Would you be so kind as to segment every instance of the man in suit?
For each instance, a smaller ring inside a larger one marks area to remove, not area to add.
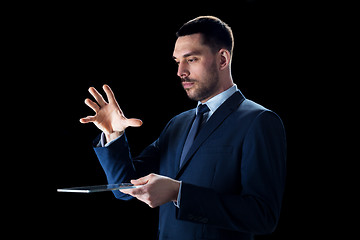
[[[234,83],[231,74],[231,62],[234,42],[232,32],[229,26],[219,19],[210,16],[196,18],[184,24],[177,33],[173,57],[178,65],[178,75],[189,98],[198,102],[198,107],[180,114],[171,119],[155,142],[150,145],[136,158],[131,157],[125,132],[125,128],[142,126],[141,119],[127,119],[120,108],[110,87],[105,84],[103,88],[107,96],[107,103],[95,88],[88,89],[98,103],[86,98],[85,103],[96,112],[96,116],[89,116],[80,120],[83,123],[93,122],[103,133],[94,142],[94,149],[106,174],[109,183],[130,182],[141,187],[113,192],[116,197],[125,201],[134,197],[153,207],[160,206],[159,221],[159,239],[253,239],[254,234],[264,234],[272,232],[276,227],[279,217],[285,181],[286,140],[283,125],[279,117],[273,112],[256,103],[245,98]]]

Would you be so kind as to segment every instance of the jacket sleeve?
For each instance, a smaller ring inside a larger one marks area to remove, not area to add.
[[[157,145],[157,141],[150,145],[143,151],[139,157],[132,159],[128,142],[125,133],[121,137],[116,140],[106,147],[98,147],[97,145],[100,139],[100,135],[94,140],[93,144],[94,150],[106,175],[109,184],[115,183],[119,183],[130,182],[131,179],[136,179],[140,177],[144,176],[152,172],[156,172],[159,159],[158,149]],[[116,198],[123,200],[129,200],[133,198],[130,195],[124,194],[119,191],[113,191]]]
[[[181,199],[180,208],[176,210],[178,219],[207,224],[221,228],[245,232],[249,232],[259,234],[264,234],[272,232],[275,228],[279,218],[281,205],[285,182],[285,176],[286,168],[285,164],[286,158],[286,144],[284,128],[280,118],[272,112],[268,111],[263,111],[253,120],[242,144],[242,155],[239,157],[241,162],[241,182],[236,184],[241,184],[242,189],[239,194],[220,194],[213,189],[196,186],[183,181],[181,192]]]

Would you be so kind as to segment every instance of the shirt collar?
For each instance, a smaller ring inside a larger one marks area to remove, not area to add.
[[[235,83],[233,86],[219,94],[208,100],[208,101],[202,104],[206,104],[209,108],[210,110],[209,114],[210,116],[216,111],[218,107],[220,107],[222,103],[223,103],[238,90],[237,86]],[[199,100],[198,105],[198,106],[203,103],[201,103]],[[197,108],[196,110],[196,115],[197,113]]]

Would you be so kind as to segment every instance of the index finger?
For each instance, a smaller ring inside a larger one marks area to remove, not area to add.
[[[105,92],[109,103],[116,103],[115,95],[114,94],[110,87],[106,84],[104,86],[103,84],[103,89]]]
[[[144,194],[144,192],[142,186],[140,186],[140,187],[128,189],[119,189],[119,191],[123,193],[128,194],[135,197],[135,196]]]

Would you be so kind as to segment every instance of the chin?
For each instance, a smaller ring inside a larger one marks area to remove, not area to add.
[[[203,100],[204,98],[193,92],[187,91],[187,95],[190,100],[199,101]]]
[[[184,91],[186,91],[188,98],[195,101],[199,101],[197,96],[196,92],[191,89],[187,89]]]

